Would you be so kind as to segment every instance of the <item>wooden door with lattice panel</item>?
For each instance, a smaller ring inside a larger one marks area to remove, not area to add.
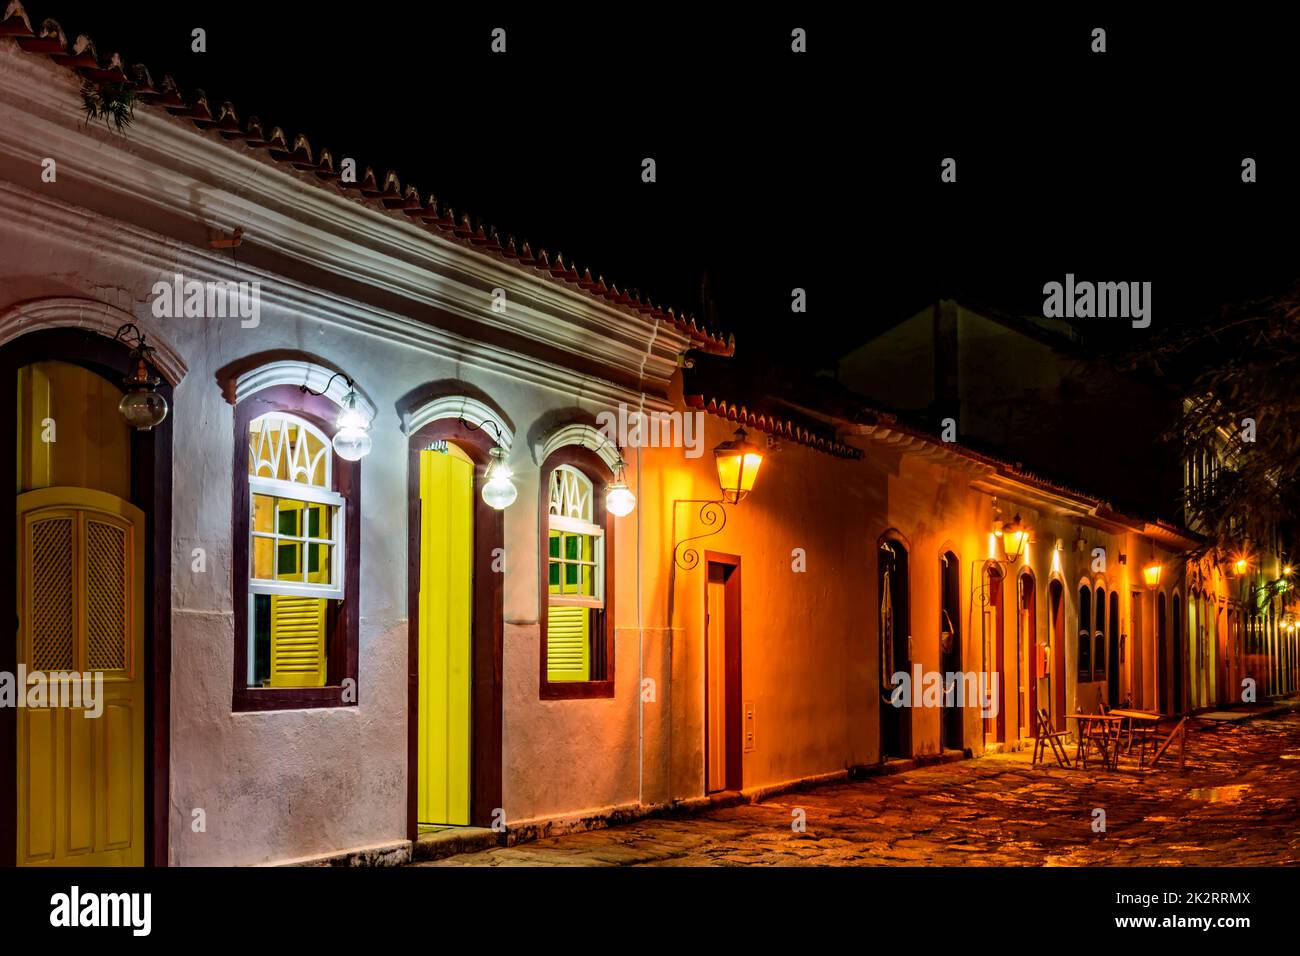
[[[17,772],[18,864],[68,866],[144,865],[145,680],[143,663],[144,515],[137,507],[113,495],[82,488],[54,487],[22,494],[17,497],[19,618],[17,658],[28,679],[17,691],[39,705],[19,708]],[[102,673],[102,692],[96,695],[94,676]]]

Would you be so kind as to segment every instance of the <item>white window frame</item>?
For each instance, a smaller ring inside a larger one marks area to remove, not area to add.
[[[248,530],[247,546],[249,558],[248,586],[250,594],[285,595],[341,600],[345,597],[344,569],[346,526],[345,498],[333,490],[309,484],[280,479],[262,478],[249,475]],[[278,541],[282,536],[277,532],[256,532],[254,526],[255,496],[259,494],[331,506],[333,515],[328,537],[290,538],[296,542],[328,544],[331,548],[330,585],[266,580],[253,577],[255,565],[254,542],[258,537]],[[326,458],[325,479],[327,483],[333,479],[332,442],[318,428],[292,414],[281,412],[272,412],[253,420],[250,425],[265,418],[284,419],[311,433],[324,444]],[[249,601],[250,622],[254,603]]]
[[[587,535],[593,537],[593,596],[548,594],[548,606],[578,606],[602,610],[605,605],[604,596],[605,572],[604,529],[591,521],[553,513],[550,509],[555,503],[550,501],[547,514],[547,537],[552,530],[568,533]],[[569,472],[579,477],[587,486],[587,506],[594,512],[595,483],[581,470],[566,464],[560,464],[552,470],[551,481],[556,481],[556,473]],[[585,566],[586,562],[564,561],[562,555],[559,564],[563,580],[563,568],[569,565]],[[549,571],[552,561],[548,556],[546,575],[549,582]],[[550,497],[548,488],[548,502]]]

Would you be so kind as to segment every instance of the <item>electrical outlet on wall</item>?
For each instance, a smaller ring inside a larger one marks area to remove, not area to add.
[[[743,703],[744,717],[744,729],[743,748],[745,752],[753,752],[756,748],[756,736],[755,705],[751,700]]]

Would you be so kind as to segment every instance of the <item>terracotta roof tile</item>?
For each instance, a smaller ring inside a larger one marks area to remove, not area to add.
[[[354,188],[389,211],[403,213],[483,252],[549,273],[551,280],[576,285],[581,291],[630,312],[651,316],[688,334],[698,350],[727,356],[734,353],[734,336],[723,337],[692,320],[688,323],[646,302],[599,279],[592,284],[589,271],[580,272],[558,254],[553,267],[544,251],[534,259],[526,242],[517,253],[512,236],[503,246],[494,230],[480,222],[475,230],[467,213],[458,225],[450,206],[439,217],[437,205],[430,196],[429,205],[420,207],[418,192],[408,188],[404,193],[395,172],[389,172],[381,189],[369,167],[359,183],[345,183],[335,171],[333,156],[323,149],[316,163],[305,135],[297,134],[290,148],[285,132],[276,126],[268,138],[255,115],[240,129],[234,105],[225,101],[214,116],[202,90],[186,101],[171,76],[165,76],[160,88],[155,86],[147,68],[139,63],[126,72],[120,55],[113,53],[107,63],[101,63],[91,38],[80,34],[70,52],[65,33],[57,21],[46,18],[36,32],[21,0],[9,0],[0,23],[0,37],[12,37],[25,52],[44,55],[92,80],[129,83],[142,103],[162,106],[172,114],[189,119],[201,130],[214,129],[224,140],[256,149],[265,148],[273,160],[316,175],[320,187]]]
[[[845,459],[858,459],[862,454],[860,450],[837,441],[833,436],[790,418],[758,411],[751,411],[745,406],[714,397],[707,397],[701,394],[684,396],[686,407],[699,409],[754,430],[810,447],[826,454]]]

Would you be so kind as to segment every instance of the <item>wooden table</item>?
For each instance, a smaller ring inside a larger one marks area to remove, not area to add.
[[[1131,753],[1134,724],[1140,722],[1148,726],[1153,734],[1165,715],[1159,713],[1132,709],[1113,708],[1108,712],[1112,716],[1117,716],[1128,722],[1128,735],[1126,753]],[[1143,747],[1140,752],[1140,765],[1145,765],[1145,749],[1147,738],[1151,734],[1143,734]]]
[[[1103,755],[1103,766],[1112,769],[1117,766],[1119,743],[1119,733],[1125,718],[1112,714],[1072,714],[1068,716],[1077,721],[1079,735],[1075,761],[1076,767],[1081,764],[1086,769],[1087,763],[1088,742],[1096,742]],[[1106,732],[1101,736],[1092,736],[1093,727],[1099,723]],[[1116,733],[1111,734],[1112,728]]]

